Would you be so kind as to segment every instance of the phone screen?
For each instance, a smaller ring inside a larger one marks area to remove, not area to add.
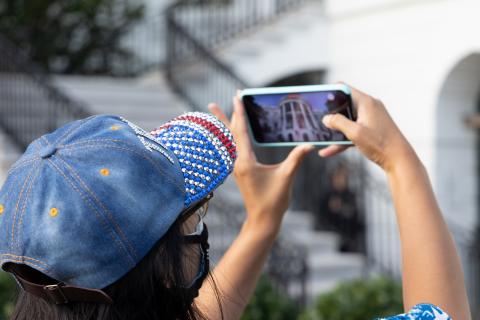
[[[350,119],[354,120],[354,115],[352,105],[351,96],[343,91],[332,90],[328,91],[294,93],[249,95],[243,96],[243,101],[255,140],[260,143],[303,142],[340,142],[349,140],[340,132],[329,129],[323,125],[322,120],[325,115],[329,114],[340,113]]]

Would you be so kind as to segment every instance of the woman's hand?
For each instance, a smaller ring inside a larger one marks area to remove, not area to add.
[[[382,102],[360,91],[351,87],[353,102],[357,109],[358,118],[356,122],[350,120],[340,114],[329,115],[324,117],[323,122],[329,128],[343,132],[358,148],[365,156],[380,166],[387,172],[392,171],[399,160],[413,155],[414,153],[412,148],[391,118]],[[345,150],[345,146],[334,145],[318,151],[321,157],[328,157],[337,154]]]
[[[280,228],[282,218],[290,203],[292,184],[294,175],[302,160],[309,151],[313,150],[313,146],[304,145],[295,148],[283,162],[275,165],[264,165],[257,162],[249,137],[243,106],[239,99],[234,97],[234,110],[231,120],[226,117],[218,106],[214,104],[209,105],[210,111],[229,127],[234,137],[237,148],[237,158],[234,169],[236,180],[243,197],[247,213],[247,218],[238,235],[212,272],[212,276],[215,280],[215,286],[209,285],[202,285],[199,296],[195,301],[199,308],[208,319],[219,319],[221,314],[226,319],[240,319],[254,291],[262,269]],[[222,309],[218,309],[217,300],[216,287],[223,297],[228,297],[221,300]]]
[[[305,156],[315,148],[311,145],[304,145],[295,147],[283,162],[273,165],[265,165],[258,162],[253,150],[248,132],[243,105],[238,97],[233,97],[234,111],[230,121],[216,104],[210,104],[209,108],[213,114],[226,124],[234,136],[237,147],[238,157],[235,164],[234,173],[238,186],[243,197],[247,213],[247,223],[267,234],[276,234],[280,227],[283,216],[288,207],[290,202],[294,175]]]
[[[405,310],[410,310],[414,305],[427,302],[439,306],[450,314],[453,319],[470,319],[469,306],[460,261],[453,242],[436,200],[425,168],[380,101],[352,88],[352,96],[358,112],[358,120],[354,122],[338,114],[323,118],[327,127],[341,131],[354,143],[365,156],[382,167],[386,172],[395,207],[401,242],[402,258],[402,279]],[[346,147],[331,146],[320,151],[320,155],[326,157],[342,152]],[[417,232],[420,225],[422,232]]]

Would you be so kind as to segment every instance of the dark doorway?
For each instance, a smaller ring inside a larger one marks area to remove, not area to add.
[[[361,207],[362,201],[358,199],[361,192],[357,191],[358,186],[349,182],[351,175],[359,174],[352,164],[344,157],[335,157],[327,159],[320,158],[317,152],[312,152],[305,160],[296,177],[294,185],[293,209],[310,212],[315,222],[315,229],[333,231],[340,235],[340,246],[338,250],[352,252],[364,252],[365,248],[364,216]],[[273,82],[265,86],[281,86],[324,84],[325,70],[319,70],[295,74]],[[260,148],[256,147],[255,151],[259,160],[265,163],[276,163],[284,159],[292,148]]]

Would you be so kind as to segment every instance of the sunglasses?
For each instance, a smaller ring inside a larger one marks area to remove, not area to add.
[[[180,214],[178,218],[180,222],[184,222],[189,219],[192,215],[196,214],[202,219],[206,216],[208,209],[209,202],[213,197],[213,193],[210,193],[209,195],[193,206],[186,209]]]

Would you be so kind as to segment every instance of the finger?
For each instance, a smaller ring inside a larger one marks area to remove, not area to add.
[[[293,176],[297,170],[307,154],[314,150],[314,145],[301,145],[294,148],[289,154],[285,160],[281,163],[279,167],[283,172],[289,176]]]
[[[209,105],[208,103],[208,108],[213,115],[215,116],[228,127],[230,126],[230,121],[219,106],[215,103],[210,103]]]
[[[351,145],[347,146],[343,145],[332,145],[318,151],[319,155],[324,158],[330,157],[338,154],[341,153],[350,147],[351,147]]]
[[[350,89],[354,107],[356,108],[364,101],[366,101],[366,99],[371,98],[369,95],[354,87],[348,84],[343,82],[338,82],[340,83],[347,86]]]
[[[251,162],[255,159],[256,162],[255,156],[248,132],[245,115],[242,102],[237,97],[233,97],[233,112],[231,126],[233,135],[237,144],[238,156],[240,158],[251,158]]]
[[[236,139],[238,139],[238,143],[240,143],[246,147],[248,146],[251,150],[251,143],[249,135],[244,111],[244,107],[242,103],[239,98],[233,97],[234,110],[232,118],[232,125],[235,129],[234,130],[237,136]]]
[[[324,116],[322,121],[325,126],[330,129],[336,130],[341,132],[351,141],[355,142],[358,134],[359,129],[359,125],[355,122],[350,120],[341,114],[337,113],[338,114],[328,115]]]
[[[247,127],[245,113],[243,104],[238,96],[234,96],[233,99],[234,109],[234,113],[235,117],[238,122],[238,126],[242,128],[243,130],[247,130]]]

